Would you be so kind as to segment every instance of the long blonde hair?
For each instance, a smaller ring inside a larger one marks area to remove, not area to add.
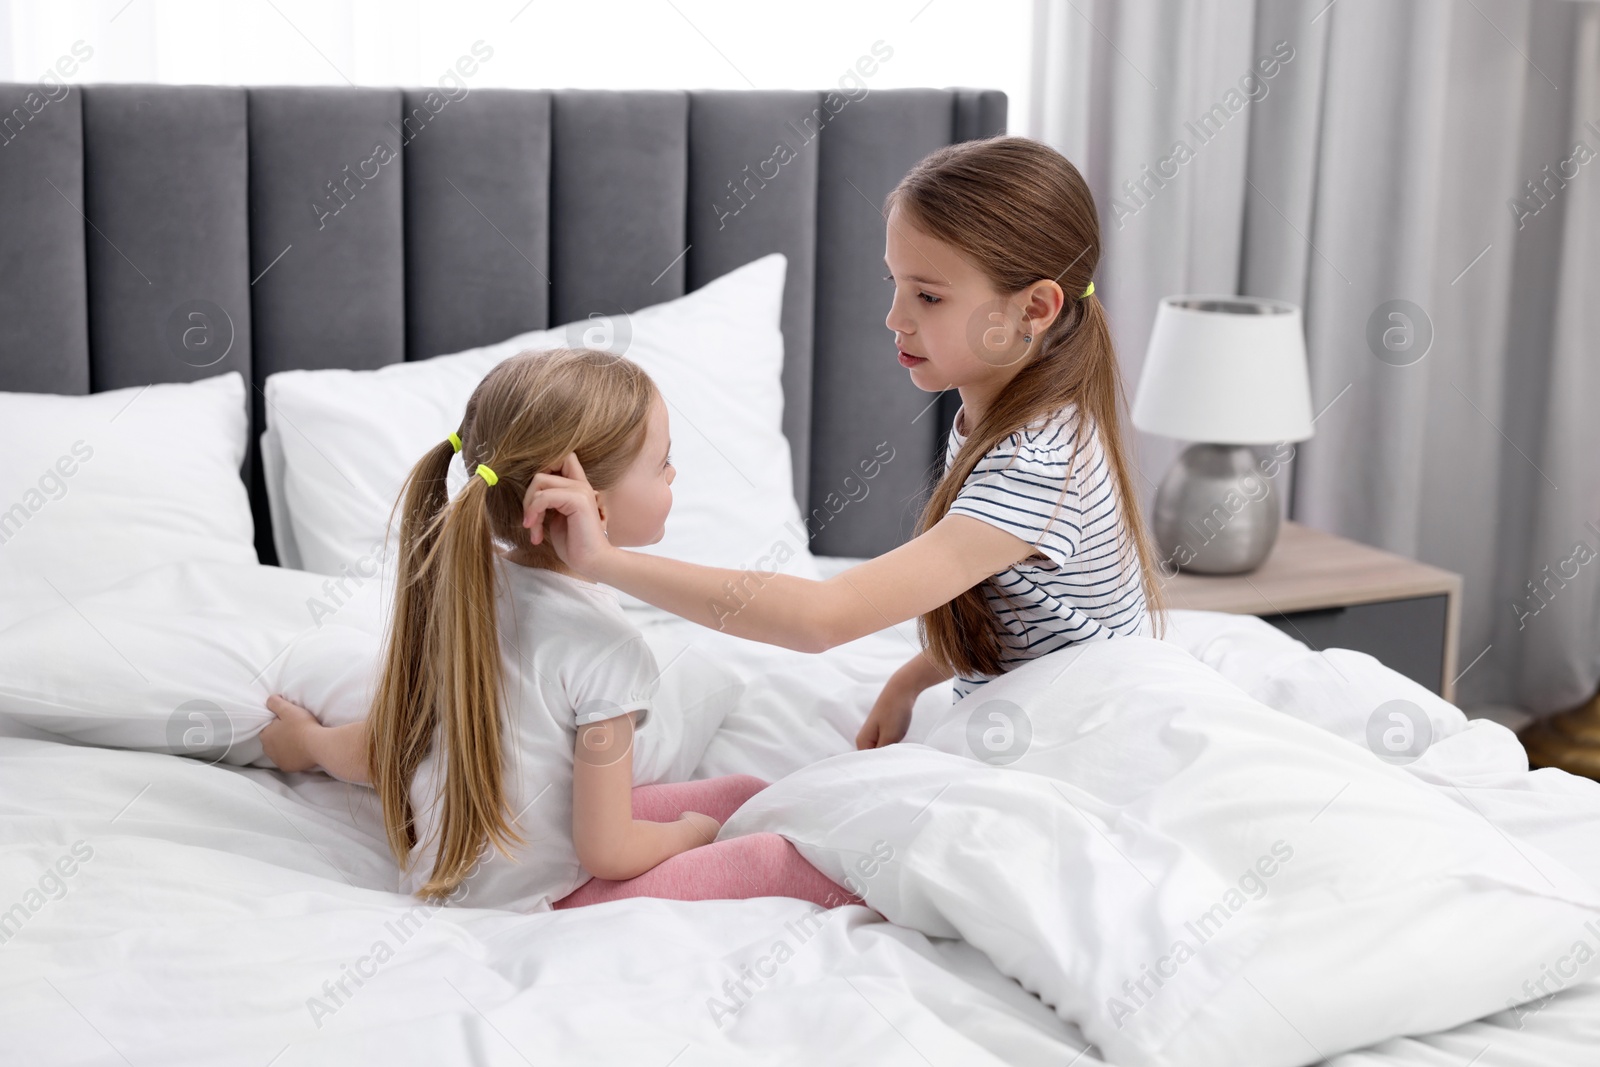
[[[524,492],[536,472],[557,467],[568,452],[576,452],[593,487],[604,490],[617,483],[639,453],[658,388],[640,366],[620,356],[587,348],[519,353],[495,366],[474,389],[457,433],[467,472],[484,463],[498,476],[495,485],[476,475],[451,500],[445,482],[455,450],[446,438],[416,462],[394,507],[400,512],[398,573],[392,618],[370,720],[369,773],[380,800],[390,849],[405,867],[418,840],[408,788],[441,723],[446,750],[439,847],[431,876],[418,894],[431,900],[451,894],[469,874],[486,841],[509,858],[511,843],[524,843],[514,828],[503,778],[502,670],[496,607],[494,558],[499,547],[523,546],[534,562],[553,567],[558,561],[548,541],[530,547],[522,521]]]
[[[1140,565],[1142,589],[1159,638],[1165,627],[1165,607],[1156,573],[1156,552],[1138,503],[1117,407],[1126,400],[1109,325],[1098,298],[1076,299],[1089,285],[1101,255],[1099,224],[1092,196],[1078,169],[1059,152],[1027,137],[1005,136],[964,142],[938,149],[918,163],[888,195],[883,214],[897,207],[915,227],[957,249],[985,275],[998,293],[1013,295],[1042,279],[1055,279],[1067,294],[1066,306],[1036,343],[1038,349],[968,433],[950,468],[936,483],[916,525],[919,536],[942,519],[982,456],[1006,437],[1071,403],[1094,420],[1110,463],[1124,521],[1118,535],[1119,564],[1131,550]],[[1002,674],[1001,620],[979,584],[918,618],[923,645],[937,661],[967,676]],[[1079,436],[1069,470],[1076,471]]]

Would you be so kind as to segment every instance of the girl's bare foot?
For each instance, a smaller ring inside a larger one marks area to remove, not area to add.
[[[265,754],[279,769],[288,772],[315,770],[319,765],[310,752],[307,740],[312,731],[322,728],[312,712],[277,695],[271,695],[265,704],[277,718],[262,729],[260,736]]]

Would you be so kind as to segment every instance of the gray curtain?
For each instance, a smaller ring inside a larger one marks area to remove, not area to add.
[[[1548,0],[1036,0],[1030,135],[1054,145],[1078,165],[1096,194],[1106,250],[1096,287],[1113,320],[1131,402],[1159,297],[1179,293],[1236,293],[1290,300],[1304,307],[1316,428],[1278,484],[1290,519],[1446,568],[1464,576],[1456,700],[1464,708],[1507,703],[1543,716],[1592,696],[1600,679],[1600,3]],[[1160,478],[1185,443],[1138,434],[1147,508]]]

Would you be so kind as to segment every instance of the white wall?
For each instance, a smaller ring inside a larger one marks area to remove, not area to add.
[[[880,39],[893,53],[866,82],[872,88],[965,86],[1003,89],[1010,96],[1010,130],[1026,130],[1031,4],[1026,0],[824,0],[808,3],[761,4],[745,0],[619,0],[591,3],[553,0],[425,3],[406,0],[0,0],[0,81],[36,81],[81,41],[92,53],[65,81],[242,84],[338,84],[415,86],[434,83],[479,41],[493,53],[466,82],[476,87],[687,88],[830,88]]]

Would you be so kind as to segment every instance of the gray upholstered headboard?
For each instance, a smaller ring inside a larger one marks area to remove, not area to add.
[[[275,562],[256,440],[263,426],[261,384],[270,373],[297,368],[371,368],[497,342],[522,331],[667,301],[767,252],[783,251],[790,262],[784,304],[786,433],[793,447],[797,496],[819,554],[876,555],[905,541],[958,401],[953,392],[935,402],[910,384],[883,323],[891,288],[883,279],[881,201],[896,181],[924,154],[947,143],[1005,132],[1006,96],[991,90],[877,90],[851,101],[836,93],[781,91],[527,91],[479,89],[450,102],[421,89],[91,85],[46,101],[32,85],[0,83],[0,390],[75,394],[238,371],[253,385],[251,452],[246,468],[262,561]],[[175,338],[196,306],[233,333],[225,359],[202,367]],[[850,476],[884,439],[896,450],[862,496]],[[184,463],[183,437],[175,434],[172,463]]]

